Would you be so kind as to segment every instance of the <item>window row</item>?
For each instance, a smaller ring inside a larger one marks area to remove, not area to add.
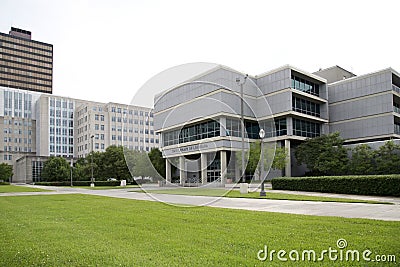
[[[319,84],[312,82],[302,78],[300,78],[294,75],[292,75],[291,78],[291,84],[292,88],[308,93],[314,95],[319,96]]]
[[[195,125],[187,126],[183,127],[181,130],[177,130],[164,133],[164,146],[174,145],[179,143],[183,143],[209,138],[220,136],[220,126],[219,122],[215,121],[209,121]]]
[[[59,119],[49,118],[50,127],[51,126],[59,126],[68,127],[72,128],[73,126],[73,120]]]
[[[50,153],[54,153],[61,154],[61,153],[66,154],[73,154],[73,146],[68,146],[54,145],[50,145],[49,147]]]
[[[316,137],[320,136],[321,132],[321,125],[318,123],[311,122],[309,121],[293,118],[293,134],[298,136],[309,137],[309,138]]]
[[[22,51],[18,49],[13,48],[9,49],[10,48],[6,46],[8,45],[2,45],[2,48],[0,48],[0,53],[4,53],[4,54],[12,56],[16,56],[30,60],[40,61],[42,62],[51,63],[52,61],[52,56],[46,56],[41,53],[41,54],[32,53],[30,52]]]
[[[265,138],[269,138],[279,136],[287,135],[287,122],[286,118],[282,118],[280,119],[270,120],[261,122],[260,125],[264,130],[265,132]]]
[[[21,143],[28,144],[32,144],[32,139],[28,138],[14,138],[14,143]],[[13,138],[9,137],[4,137],[4,139],[3,139],[5,143],[9,143],[13,141]]]
[[[4,59],[6,61],[11,61],[12,63],[23,64],[28,64],[32,66],[40,67],[45,68],[52,68],[52,63],[44,62],[31,59],[27,59],[16,56],[9,55],[0,53],[0,59]]]
[[[32,47],[34,50],[35,48],[45,51],[52,52],[53,50],[52,45],[35,42],[29,40],[19,39],[21,38],[16,38],[9,36],[1,36],[1,40],[4,42],[10,43],[14,45],[19,47],[20,46]]]
[[[292,97],[292,110],[295,111],[305,114],[313,116],[320,117],[320,104],[315,103],[301,98],[296,97]]]
[[[74,131],[73,129],[61,128],[50,127],[49,130],[50,135],[63,135],[68,136],[66,135],[72,136],[74,135]]]

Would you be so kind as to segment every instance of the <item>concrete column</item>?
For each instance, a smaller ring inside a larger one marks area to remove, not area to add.
[[[221,167],[221,184],[224,185],[226,184],[227,174],[227,155],[226,151],[220,151]]]
[[[287,162],[285,168],[285,176],[287,177],[291,177],[291,155],[290,140],[286,139],[285,142],[285,149],[286,149],[288,153],[288,157]]]
[[[166,182],[172,183],[171,182],[171,163],[170,163],[168,158],[165,159],[166,165]]]
[[[186,181],[186,177],[185,164],[185,158],[184,156],[180,156],[179,159],[179,164],[180,180],[180,184],[183,186]]]
[[[286,118],[287,128],[287,135],[294,135],[293,132],[293,122],[292,117],[288,117]]]
[[[225,117],[221,117],[219,120],[220,126],[220,136],[223,137],[227,136],[226,131],[226,119]]]
[[[201,180],[203,185],[207,183],[207,154],[205,153],[201,153]]]
[[[240,163],[238,163],[238,152],[234,151],[236,152],[232,152],[234,153],[234,157],[235,171],[235,182],[239,182],[241,177],[240,168]]]

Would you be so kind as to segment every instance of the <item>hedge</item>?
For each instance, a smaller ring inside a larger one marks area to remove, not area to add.
[[[70,186],[72,182],[68,181],[63,181],[61,182],[36,182],[35,185],[52,186]],[[96,181],[94,182],[95,186],[118,186],[120,185],[120,181]],[[91,182],[92,181],[73,181],[73,186],[90,186]],[[130,183],[133,184],[137,184],[134,182]]]
[[[333,176],[311,177],[289,177],[273,178],[271,182],[273,189],[278,190],[307,191],[312,192],[334,193],[343,194],[369,195],[386,196],[400,196],[400,175],[371,175],[367,176]]]

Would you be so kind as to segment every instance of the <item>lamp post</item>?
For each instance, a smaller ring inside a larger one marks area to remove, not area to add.
[[[91,156],[91,187],[94,187],[94,183],[93,170],[93,151],[94,153],[93,148],[93,141],[94,135],[91,135],[91,153],[92,151]]]
[[[73,156],[70,160],[70,179],[71,181],[70,180],[71,184],[71,188],[73,185]]]
[[[244,107],[243,90],[243,86],[245,83],[247,79],[248,75],[246,74],[242,81],[240,78],[236,78],[236,83],[241,86],[240,87],[241,107],[241,154],[242,160],[241,158],[242,176],[242,183],[245,183],[245,167],[244,148]]]
[[[259,135],[261,139],[261,168],[261,177],[262,181],[261,186],[260,196],[266,196],[266,194],[264,186],[264,173],[263,175],[264,169],[264,153],[263,144],[263,140],[265,136],[265,132],[264,129],[260,129],[259,134]]]

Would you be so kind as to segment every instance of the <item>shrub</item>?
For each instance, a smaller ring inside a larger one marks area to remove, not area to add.
[[[52,186],[69,186],[71,185],[70,181],[62,181],[60,182],[36,182],[35,185]],[[95,186],[118,186],[120,185],[120,181],[96,181],[94,182]],[[90,186],[91,182],[92,181],[73,181],[73,186]],[[135,182],[131,182],[130,184],[136,184]]]
[[[308,191],[313,192],[335,193],[342,194],[370,195],[389,196],[400,196],[400,175],[373,175],[369,176],[333,176],[311,177],[300,177],[296,178],[292,177],[272,178],[272,188],[276,190]]]

